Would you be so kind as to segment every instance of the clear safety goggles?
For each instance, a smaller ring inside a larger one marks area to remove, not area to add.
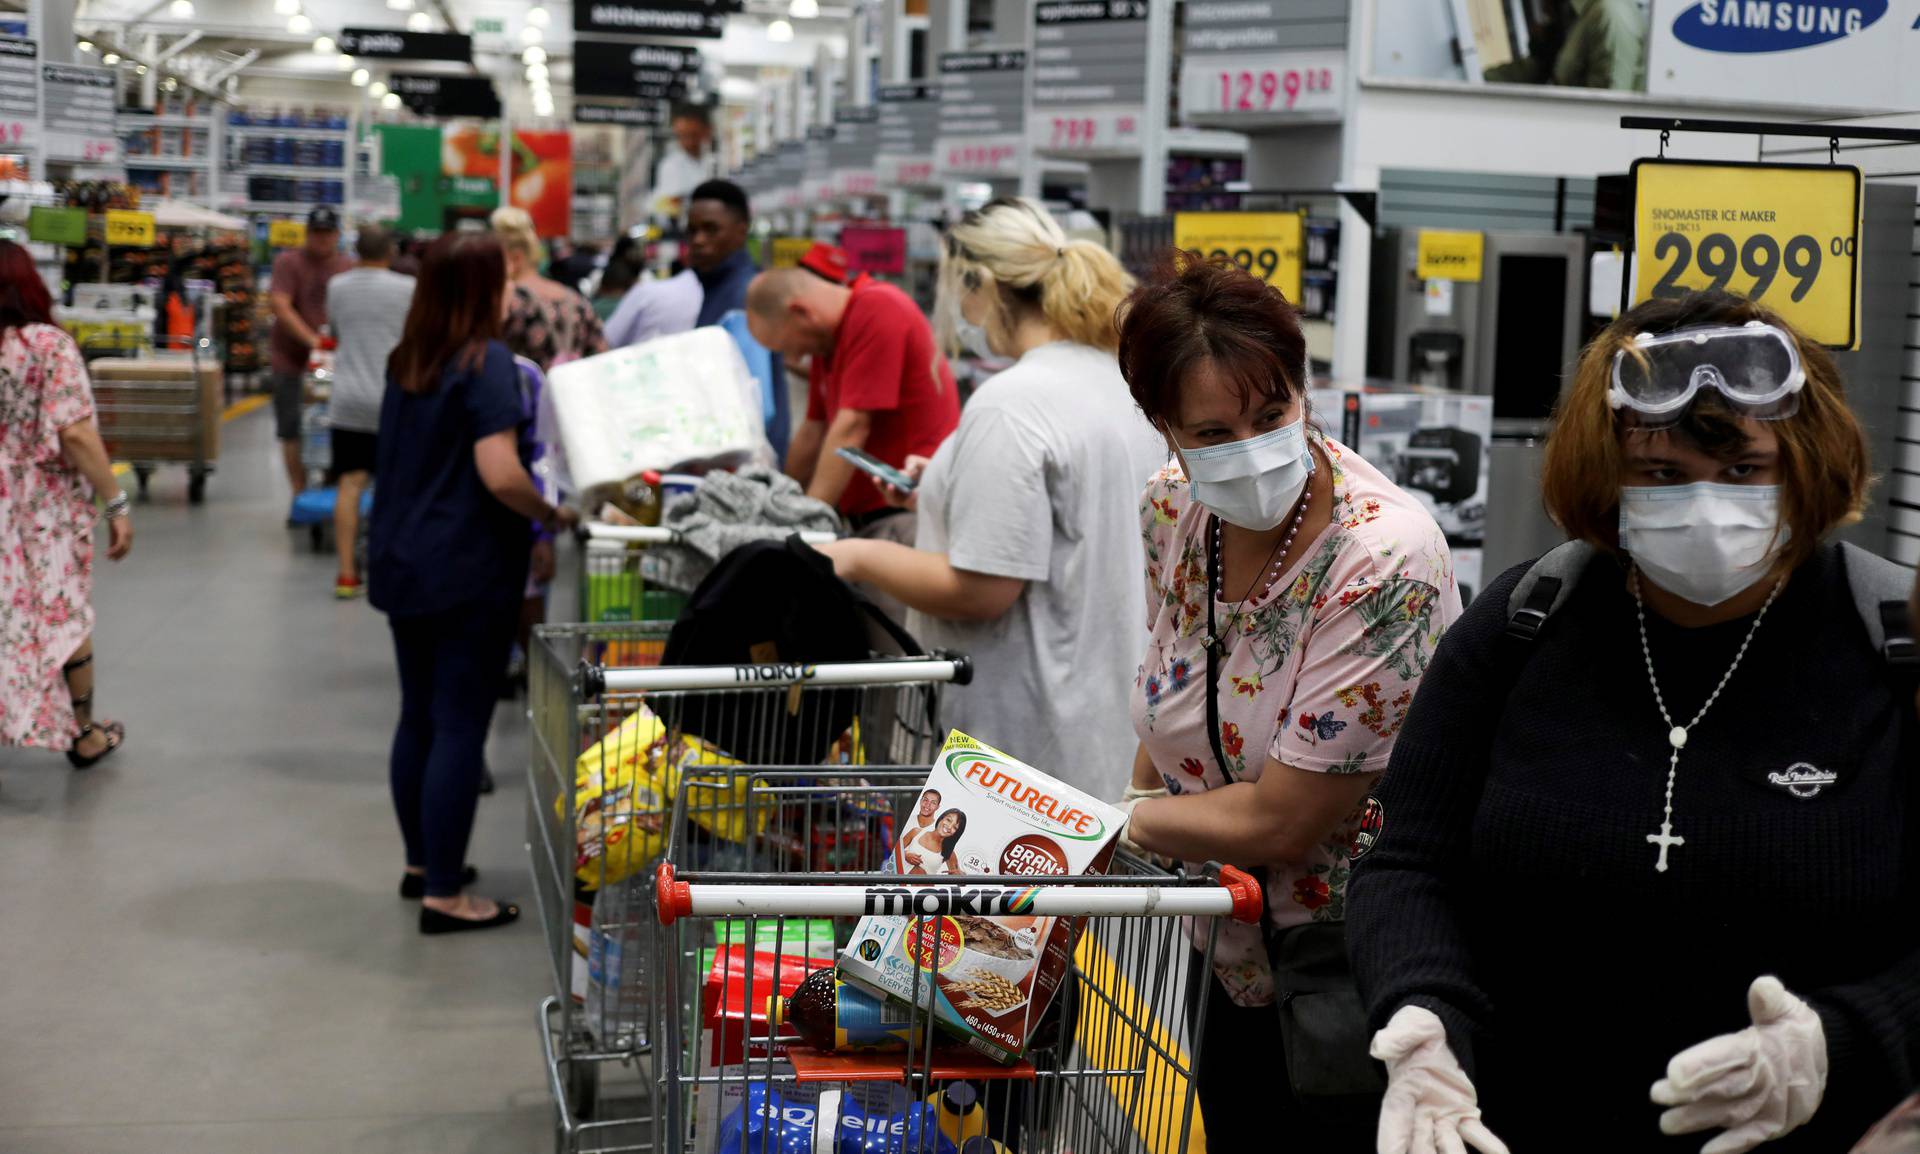
[[[1608,398],[1610,405],[1641,427],[1663,427],[1677,422],[1703,388],[1716,389],[1736,413],[1758,419],[1782,419],[1798,411],[1798,395],[1805,382],[1797,346],[1789,333],[1758,320],[1741,325],[1700,326],[1661,334],[1640,334],[1614,357]]]

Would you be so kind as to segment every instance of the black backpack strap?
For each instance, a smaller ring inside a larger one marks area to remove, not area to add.
[[[1597,552],[1590,543],[1575,540],[1563,543],[1538,558],[1521,577],[1510,593],[1507,606],[1507,623],[1498,648],[1499,671],[1502,679],[1501,698],[1513,688],[1533,651],[1533,643],[1553,613],[1565,603]]]
[[[1907,684],[1920,682],[1920,647],[1916,646],[1907,598],[1913,586],[1913,571],[1850,543],[1841,543],[1840,552],[1852,600],[1875,651],[1880,654],[1892,676]]]

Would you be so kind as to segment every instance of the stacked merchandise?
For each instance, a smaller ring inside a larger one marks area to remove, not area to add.
[[[252,203],[344,205],[346,198],[347,156],[349,119],[343,109],[287,107],[282,109],[232,110],[229,114],[228,167],[244,180],[245,198]]]
[[[181,103],[156,115],[121,113],[119,123],[123,157],[131,182],[151,195],[208,203],[212,191],[214,120],[209,116],[195,114],[195,105]]]

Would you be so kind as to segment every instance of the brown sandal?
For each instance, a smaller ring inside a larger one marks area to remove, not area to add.
[[[66,755],[71,765],[76,769],[86,769],[90,768],[120,748],[125,738],[125,726],[117,721],[111,721],[98,726],[99,730],[106,736],[106,746],[97,754],[90,757],[81,754],[75,749],[70,749]],[[96,726],[89,722],[75,738],[75,747],[95,731]]]

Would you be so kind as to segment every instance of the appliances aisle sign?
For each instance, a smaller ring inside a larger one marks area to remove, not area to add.
[[[1103,156],[1137,156],[1146,112],[1146,80],[1148,0],[1042,0],[1033,6],[1033,79],[1026,134],[1032,147],[1045,152]]]
[[[876,93],[878,104],[877,136],[874,163],[881,189],[926,186],[933,183],[935,142],[940,112],[940,86],[931,82],[880,85]]]
[[[1859,347],[1859,241],[1862,207],[1860,170],[1849,166],[1720,164],[1644,159],[1634,164],[1635,212],[1633,303],[1699,289],[1724,289],[1768,305],[1814,340],[1842,350]]]
[[[1227,258],[1275,286],[1289,302],[1298,304],[1302,294],[1305,217],[1304,212],[1191,212],[1174,214],[1174,247],[1198,252],[1206,258]]]
[[[1027,53],[1022,50],[987,49],[976,51],[942,53],[939,61],[942,80],[935,161],[937,175],[1016,178],[1021,170],[1025,146],[1024,118]]]
[[[1920,28],[1911,3],[1892,5],[1884,0],[1679,0],[1656,6],[1649,42],[1648,90],[1651,95],[1699,97],[1713,100],[1906,111],[1920,106]]]
[[[47,159],[92,164],[113,163],[120,155],[115,120],[116,71],[111,68],[64,64],[41,64],[44,99],[44,149]]]
[[[37,44],[34,40],[0,38],[0,151],[29,151],[36,145],[40,132],[40,113]]]
[[[1187,117],[1234,126],[1277,124],[1339,118],[1344,102],[1349,0],[1186,0],[1179,89],[1181,110]]]

